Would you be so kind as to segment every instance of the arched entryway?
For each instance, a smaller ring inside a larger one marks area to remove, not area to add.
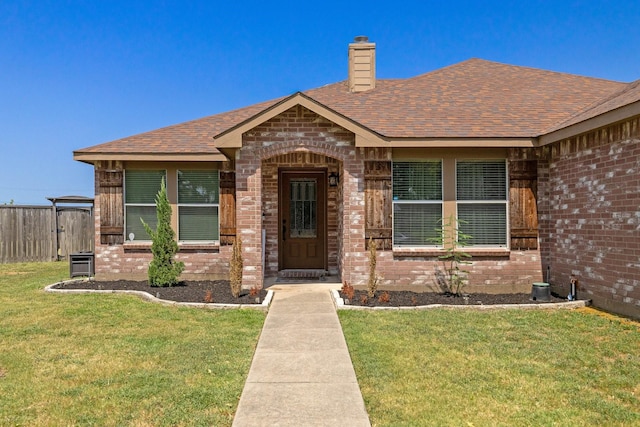
[[[335,177],[339,176],[342,170],[342,163],[336,159],[307,151],[277,155],[262,161],[262,183],[263,219],[265,254],[265,278],[276,277],[280,273],[292,270],[302,275],[307,269],[309,274],[339,275],[339,254],[342,250],[341,241],[338,237],[342,226],[342,195],[341,188]],[[329,175],[334,179],[329,184]]]

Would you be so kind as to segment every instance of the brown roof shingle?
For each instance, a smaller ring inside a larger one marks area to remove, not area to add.
[[[573,125],[627,105],[640,101],[640,79],[626,85],[620,90],[590,106],[574,114],[564,121],[556,124],[551,128],[543,133],[549,133],[565,127]]]
[[[504,64],[478,59],[472,59],[408,79],[385,79],[376,81],[376,88],[366,92],[350,93],[345,81],[302,92],[306,96],[380,135],[391,138],[487,138],[536,137],[564,122],[575,120],[577,113],[592,114],[637,98],[640,91],[639,87],[617,82]],[[286,98],[279,98],[236,110],[170,126],[75,151],[76,154],[97,153],[113,154],[176,153],[217,153],[213,137],[257,115]]]
[[[472,59],[412,78],[402,80],[378,81],[375,89],[367,92],[348,93],[345,82],[305,92],[310,97],[380,134],[390,137],[435,137],[444,138],[467,137],[535,137],[552,125],[568,118],[575,112],[624,87],[623,83],[497,63],[478,59]]]
[[[77,153],[110,153],[149,154],[161,152],[169,154],[174,153],[205,153],[218,152],[214,145],[213,136],[255,115],[281,100],[277,99],[239,109],[169,126],[75,151]]]

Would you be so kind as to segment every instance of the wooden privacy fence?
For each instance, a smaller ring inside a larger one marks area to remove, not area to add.
[[[84,207],[33,206],[2,205],[0,209],[0,263],[44,261],[52,261],[62,259],[68,259],[69,254],[82,251],[93,251],[94,245],[94,228],[92,208]]]

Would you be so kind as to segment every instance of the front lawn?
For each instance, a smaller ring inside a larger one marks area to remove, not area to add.
[[[61,295],[42,292],[45,286],[68,277],[68,263],[0,264],[0,425],[37,425],[41,426],[82,425],[121,426],[230,425],[246,378],[265,316],[263,312],[251,310],[209,310],[167,307],[142,301],[137,297],[117,295]]]
[[[368,412],[373,426],[589,426],[594,425],[623,426],[640,425],[640,324],[594,314],[594,310],[572,311],[506,311],[484,312],[443,310],[391,312],[340,311],[339,315]]]

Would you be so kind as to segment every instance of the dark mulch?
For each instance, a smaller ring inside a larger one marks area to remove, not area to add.
[[[350,300],[349,305],[366,306],[372,307],[377,306],[399,307],[400,306],[420,306],[434,304],[459,305],[486,305],[509,304],[536,304],[544,302],[531,300],[531,295],[527,293],[509,294],[486,294],[482,293],[468,294],[464,297],[458,297],[451,294],[430,292],[392,291],[388,291],[389,301],[383,302],[385,291],[377,291],[375,299],[367,298],[367,290],[355,290],[355,294],[354,298]],[[549,303],[565,302],[568,300],[553,295]],[[341,297],[345,299],[345,295],[341,292]]]
[[[230,286],[228,280],[206,281],[183,281],[179,285],[171,287],[152,287],[145,281],[130,281],[120,280],[118,281],[84,281],[72,282],[56,286],[56,288],[63,289],[119,290],[127,290],[144,291],[160,299],[181,302],[189,302],[202,303],[207,302],[233,304],[257,304],[256,298],[259,296],[262,303],[266,295],[266,290],[262,289],[256,296],[251,296],[248,290],[242,290],[240,296],[236,299],[231,293]],[[206,300],[209,293],[213,300]]]
[[[248,290],[242,290],[240,297],[236,299],[232,296],[228,280],[206,281],[185,281],[174,287],[152,287],[145,281],[121,281],[87,281],[69,282],[56,287],[62,289],[122,290],[131,290],[144,291],[160,299],[182,302],[190,302],[201,303],[208,302],[232,304],[256,304],[256,296],[251,296]],[[368,306],[387,306],[391,307],[406,306],[418,306],[434,304],[461,305],[531,304],[540,303],[542,301],[533,301],[529,293],[509,294],[469,294],[466,298],[454,296],[450,294],[432,292],[386,291],[389,296],[389,302],[380,301],[381,297],[385,291],[378,291],[373,299],[367,298],[367,290],[355,290],[355,297],[349,301],[349,305]],[[566,299],[552,296],[550,302],[566,302]],[[260,302],[264,300],[267,292],[263,289],[259,291]],[[205,301],[209,292],[213,301]],[[342,292],[341,297],[346,298]]]

